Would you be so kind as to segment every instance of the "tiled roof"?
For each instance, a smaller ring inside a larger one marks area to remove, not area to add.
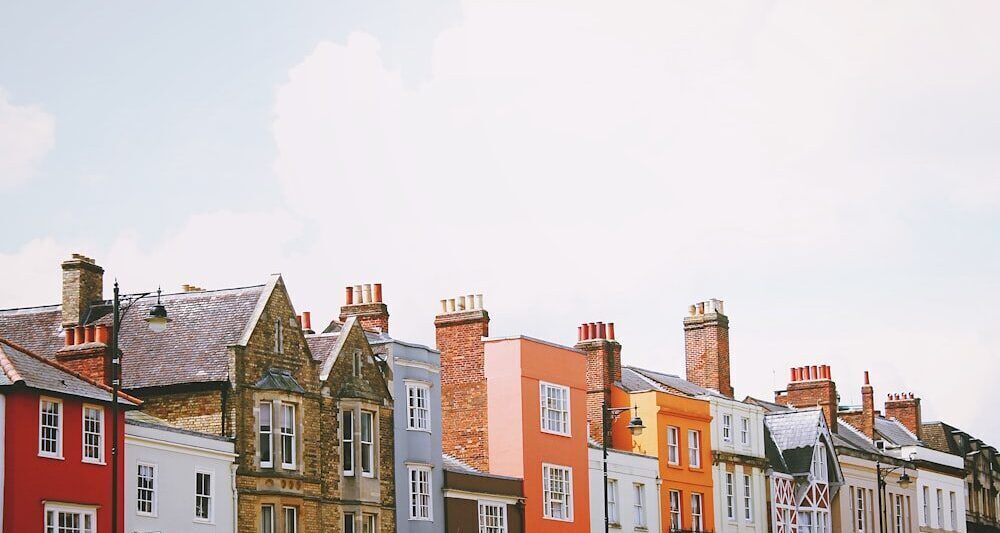
[[[4,338],[0,339],[0,385],[9,386],[23,386],[39,390],[102,401],[111,401],[111,389],[31,352],[30,350]],[[142,402],[123,394],[119,398],[119,402],[126,405],[137,405]]]
[[[727,398],[717,391],[699,386],[675,375],[662,373],[630,366],[626,367],[645,377],[650,379],[665,387],[690,396],[702,396],[706,395]]]
[[[264,291],[265,285],[249,287],[162,295],[162,303],[166,306],[171,323],[164,333],[152,333],[144,322],[156,300],[155,294],[138,300],[123,318],[121,342],[124,388],[131,389],[190,383],[220,382],[228,379],[228,346],[240,343]],[[16,340],[37,353],[51,358],[63,345],[60,305],[27,309],[0,311],[0,334]],[[111,324],[110,305],[105,303],[91,307],[87,324]]]
[[[223,436],[193,431],[176,426],[166,421],[148,414],[140,410],[126,411],[125,422],[129,425],[147,427],[169,431],[176,433],[195,436],[225,442],[233,442],[230,438]]]
[[[843,446],[867,453],[874,454],[885,455],[879,450],[878,450],[868,437],[857,428],[842,420],[838,420],[838,431],[834,435],[834,442],[836,446]]]
[[[958,455],[962,455],[962,452],[950,436],[957,429],[942,422],[930,422],[922,425],[921,430],[923,439],[928,446],[939,451]]]
[[[444,452],[442,455],[443,461],[443,466],[445,469],[459,472],[472,473],[483,473],[457,458]]]
[[[662,387],[658,385],[655,381],[645,377],[631,367],[622,367],[622,376],[620,384],[625,391],[632,392],[651,390],[662,390]]]
[[[276,368],[273,367],[266,370],[264,374],[261,378],[255,385],[256,389],[267,390],[273,390],[284,391],[302,394],[306,391],[296,381],[289,370]]]
[[[823,412],[817,409],[803,409],[783,412],[770,413],[765,415],[765,425],[775,447],[782,457],[783,462],[778,465],[785,468],[789,473],[797,474],[809,471],[814,449],[824,431]]]
[[[918,446],[922,443],[912,433],[895,418],[887,418],[875,416],[875,431],[885,440],[896,446]]]
[[[744,402],[760,406],[770,413],[775,413],[786,412],[794,410],[793,408],[783,405],[755,398],[749,396],[745,398]]]

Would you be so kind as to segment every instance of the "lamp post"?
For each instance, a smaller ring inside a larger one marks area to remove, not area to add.
[[[900,468],[899,466],[885,468],[881,466],[880,455],[876,455],[876,462],[878,489],[879,525],[880,533],[886,533],[884,519],[885,521],[885,503],[883,493],[887,483],[886,479],[888,475]],[[902,473],[896,483],[904,490],[908,488],[912,483],[912,479],[906,472],[905,463],[902,467]]]
[[[617,408],[609,407],[606,400],[602,405],[603,427],[602,443],[603,459],[604,501],[604,517],[605,533],[609,532],[610,525],[609,518],[608,483],[608,451],[611,432],[610,426],[615,419],[621,414],[628,411],[633,410],[634,414],[628,425],[629,430],[633,436],[639,436],[645,427],[637,412],[637,406],[633,407],[621,407]]]
[[[113,313],[113,326],[110,339],[112,403],[111,407],[112,429],[112,436],[111,459],[112,463],[111,512],[111,533],[119,533],[118,524],[118,484],[119,474],[118,470],[119,438],[119,404],[118,399],[121,387],[121,353],[119,349],[119,333],[122,321],[125,315],[135,303],[153,293],[144,293],[132,295],[120,295],[117,279],[114,284]],[[160,333],[165,331],[170,320],[167,316],[167,312],[160,300],[161,292],[159,288],[156,292],[157,302],[151,309],[148,316],[145,320],[153,333]]]

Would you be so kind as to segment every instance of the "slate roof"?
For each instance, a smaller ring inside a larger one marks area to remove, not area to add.
[[[176,433],[200,437],[225,442],[234,442],[229,437],[193,431],[173,425],[166,421],[148,414],[140,410],[126,411],[125,418],[125,423],[129,425],[145,427],[169,431]]]
[[[467,464],[456,457],[445,453],[442,454],[443,462],[443,469],[466,473],[470,473],[481,474],[482,472]]]
[[[653,381],[660,386],[691,396],[714,396],[729,399],[717,391],[699,386],[688,381],[676,375],[662,373],[640,368],[630,366],[623,368],[623,382],[625,368],[630,370],[641,376]]]
[[[764,408],[766,412],[773,413],[793,411],[794,409],[790,407],[772,402],[767,401],[748,396],[745,398],[744,402],[753,404]]]
[[[229,346],[240,343],[267,285],[162,295],[162,303],[166,306],[171,323],[164,333],[152,333],[144,321],[156,299],[154,294],[140,300],[124,315],[121,338],[124,389],[132,389],[190,383],[222,382],[228,379]],[[0,310],[0,335],[13,339],[35,352],[51,358],[64,344],[61,323],[61,307],[57,305],[24,309]],[[110,305],[106,302],[91,307],[86,324],[111,324]]]
[[[921,441],[895,418],[887,418],[875,416],[875,430],[884,440],[896,446],[918,446],[922,445]]]
[[[838,420],[838,431],[834,435],[834,444],[837,446],[843,446],[867,453],[874,454],[885,455],[882,451],[877,448],[865,434],[853,426],[842,420]]]
[[[777,465],[785,468],[788,473],[801,474],[809,471],[815,446],[821,435],[825,433],[825,425],[822,411],[818,409],[802,409],[770,413],[766,414],[764,420],[767,431],[775,448],[774,452],[780,454],[782,461]]]
[[[266,370],[264,374],[261,378],[255,385],[256,388],[263,390],[274,390],[298,393],[305,393],[305,389],[296,382],[289,369],[271,368]]]
[[[0,386],[22,386],[38,390],[107,402],[111,400],[111,389],[54,362],[50,361],[11,341],[0,337]],[[119,397],[119,403],[131,406],[137,405],[142,402],[122,393]]]
[[[659,386],[655,381],[645,377],[631,367],[623,367],[620,384],[623,389],[628,392],[634,392],[650,390],[663,390],[663,387]]]
[[[932,422],[930,423],[922,424],[921,431],[923,439],[927,445],[936,450],[957,455],[962,456],[963,452],[951,437],[951,436],[957,429],[943,422]]]

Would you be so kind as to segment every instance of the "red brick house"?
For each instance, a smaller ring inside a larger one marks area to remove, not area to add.
[[[0,338],[0,495],[0,521],[3,533],[58,530],[94,533],[111,529],[111,442],[109,438],[112,394],[110,388],[48,360],[4,338]],[[125,409],[136,407],[141,402],[123,394],[118,400],[124,408],[120,411],[118,439],[119,449],[123,449]],[[119,479],[118,523],[123,523],[123,479]],[[119,469],[123,464],[123,455],[118,455]]]

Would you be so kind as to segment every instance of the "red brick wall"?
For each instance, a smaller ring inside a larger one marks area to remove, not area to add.
[[[831,379],[818,379],[820,380],[798,381],[789,383],[786,391],[776,395],[775,402],[781,404],[801,408],[818,407],[822,408],[828,425],[832,431],[836,432],[837,404],[836,384]]]
[[[363,304],[356,304],[341,306],[340,321],[344,322],[348,316],[355,316],[363,329],[388,333],[389,329],[389,316],[387,305],[383,303],[367,303]]]
[[[96,348],[74,351],[71,346],[56,353],[56,361],[62,365],[72,370],[101,383],[110,384],[110,380],[106,380],[106,371],[108,362],[106,358],[106,348],[102,345],[98,348]]]
[[[729,329],[727,316],[720,314],[712,313],[684,318],[686,369],[686,380],[700,386],[716,390],[729,397],[734,397],[730,376]]]
[[[611,403],[610,394],[612,385],[621,380],[621,346],[617,341],[602,339],[594,339],[580,342],[574,347],[585,352],[587,356],[587,418],[590,431],[590,437],[598,442],[602,442],[604,423],[602,413],[603,403]]]
[[[891,395],[891,398],[886,401],[885,406],[886,417],[897,419],[906,427],[920,439],[922,426],[920,399],[909,395]],[[895,397],[899,396],[899,400]]]
[[[489,315],[484,309],[440,315],[435,320],[437,347],[441,354],[443,452],[457,457],[478,469],[488,472],[488,445],[487,390],[484,363],[484,348],[482,337],[488,336]]]

